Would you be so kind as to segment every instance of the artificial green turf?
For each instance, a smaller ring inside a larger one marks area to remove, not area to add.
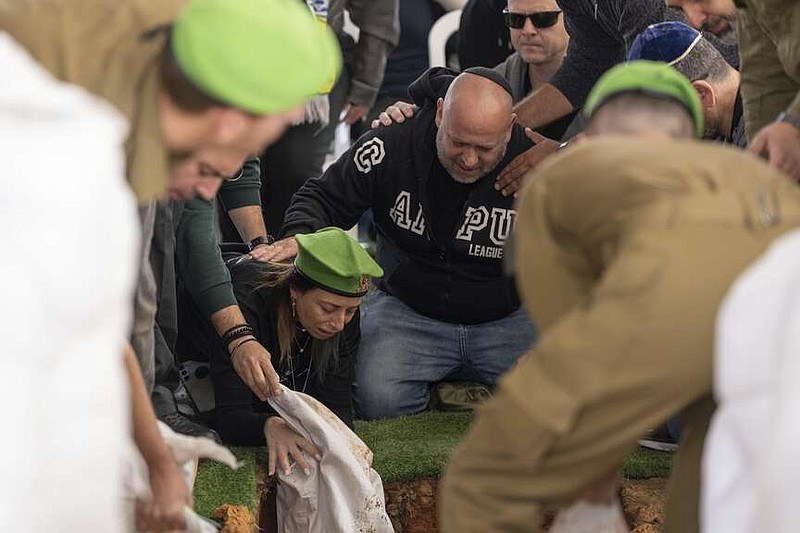
[[[194,495],[195,511],[202,516],[212,517],[214,509],[223,504],[242,505],[246,506],[254,516],[258,517],[258,504],[257,473],[262,462],[263,448],[230,448],[242,464],[237,470],[232,470],[226,465],[209,460],[201,460],[194,486]]]
[[[356,432],[374,453],[374,468],[381,476],[384,483],[428,477],[439,477],[456,443],[461,441],[472,419],[472,413],[426,412],[415,416],[367,422],[356,420]],[[233,452],[244,464],[236,472],[223,465],[209,461],[201,462],[195,486],[195,508],[199,514],[210,517],[215,508],[224,503],[247,506],[256,517],[258,504],[257,471],[266,469],[266,448],[232,448]],[[623,476],[629,479],[641,479],[669,476],[673,454],[638,448],[623,463]]]
[[[626,459],[623,465],[623,476],[629,479],[665,478],[669,476],[674,453],[650,450],[638,446]]]
[[[375,457],[373,466],[385,482],[439,476],[456,444],[461,441],[472,419],[472,413],[427,412],[416,416],[368,422],[356,421],[356,432],[373,451]],[[669,476],[673,454],[649,450],[639,447],[624,461],[623,474],[628,479],[641,479]]]
[[[453,448],[462,438],[468,427],[472,417],[471,413],[426,412],[415,416],[367,422],[356,420],[356,432],[372,450],[374,454],[373,468],[380,474],[384,482],[414,479],[439,475],[448,459]]]

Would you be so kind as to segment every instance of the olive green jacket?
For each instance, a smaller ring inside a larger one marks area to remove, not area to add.
[[[738,10],[738,30],[741,61],[741,84],[748,136],[753,137],[763,127],[775,120],[779,113],[783,111],[800,118],[800,3],[796,0],[746,0],[746,7]]]

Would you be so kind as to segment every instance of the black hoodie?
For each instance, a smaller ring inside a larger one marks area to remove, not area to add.
[[[504,277],[502,267],[503,245],[513,227],[516,217],[513,198],[504,196],[493,188],[497,173],[516,156],[533,146],[521,127],[515,125],[505,156],[495,169],[477,182],[462,208],[459,223],[448,242],[438,242],[426,223],[426,214],[437,214],[437,207],[451,199],[428,197],[427,180],[437,157],[435,145],[435,125],[436,99],[443,97],[456,74],[439,66],[428,70],[409,87],[409,96],[420,107],[412,120],[366,133],[318,178],[311,179],[296,193],[286,214],[283,235],[312,232],[325,226],[352,227],[367,208],[373,208],[378,238],[378,261],[386,273],[377,286],[424,316],[451,323],[475,324],[504,318],[520,306],[513,279]]]

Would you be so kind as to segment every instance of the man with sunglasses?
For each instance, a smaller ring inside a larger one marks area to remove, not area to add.
[[[518,103],[527,95],[538,90],[547,83],[556,71],[560,68],[566,52],[569,39],[564,23],[564,18],[556,0],[509,0],[502,13],[505,25],[509,31],[512,45],[515,52],[505,60],[494,67],[495,71],[502,75],[509,83],[512,89],[513,103]],[[414,106],[404,102],[396,102],[371,123],[373,130],[381,125],[388,126],[394,122],[401,123],[414,114]],[[528,133],[536,143],[543,137],[556,139],[561,138],[574,117],[576,112],[571,112],[555,122],[543,128],[539,135],[532,132]]]
[[[604,72],[614,65],[625,60],[627,50],[637,35],[651,24],[663,21],[666,8],[664,0],[559,0],[570,38],[567,54],[561,66],[550,81],[515,106],[520,123],[532,129],[538,129],[557,120],[582,107],[587,95],[594,84]],[[498,187],[509,193],[519,190],[522,177],[545,157],[555,151],[559,143],[548,139],[539,139],[538,146],[518,158],[504,169],[498,180]]]
[[[507,7],[502,11],[515,53],[494,68],[509,81],[512,88],[514,103],[519,102],[527,95],[538,90],[548,82],[561,66],[566,53],[569,37],[564,26],[564,20],[556,0],[509,0]],[[539,131],[548,138],[560,139],[574,117],[574,112]]]

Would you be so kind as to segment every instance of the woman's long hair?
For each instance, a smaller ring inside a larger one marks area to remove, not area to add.
[[[316,287],[313,283],[299,273],[291,263],[251,262],[258,272],[258,278],[252,290],[267,289],[273,291],[276,310],[278,343],[280,351],[280,361],[282,365],[291,356],[293,344],[295,344],[298,323],[295,319],[290,290],[293,286],[300,294]],[[334,369],[338,363],[339,352],[338,348],[341,331],[329,339],[320,340],[310,336],[312,361],[321,380],[324,379],[324,375],[328,365],[332,362]]]

